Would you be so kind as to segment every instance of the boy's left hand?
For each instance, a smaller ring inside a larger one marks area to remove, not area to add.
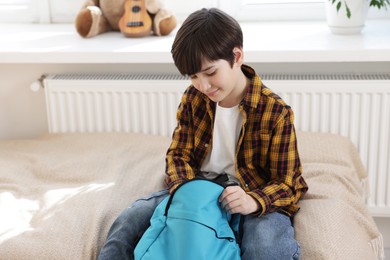
[[[221,203],[221,207],[228,211],[232,214],[239,213],[243,215],[247,215],[255,212],[260,209],[260,205],[253,197],[249,195],[239,186],[227,186],[219,198],[219,202]]]

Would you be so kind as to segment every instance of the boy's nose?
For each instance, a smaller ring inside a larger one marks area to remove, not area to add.
[[[202,93],[206,93],[207,91],[210,87],[210,85],[208,81],[204,79],[199,79],[198,83],[198,87],[199,89]]]

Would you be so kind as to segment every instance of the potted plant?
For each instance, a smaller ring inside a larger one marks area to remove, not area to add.
[[[353,34],[360,33],[364,26],[368,11],[369,7],[373,6],[379,9],[383,8],[387,9],[388,6],[390,6],[390,0],[327,0],[326,3],[327,23],[332,32],[336,34]]]

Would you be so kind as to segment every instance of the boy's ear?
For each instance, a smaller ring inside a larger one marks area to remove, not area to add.
[[[242,48],[236,47],[234,49],[233,47],[233,52],[235,59],[235,60],[234,64],[240,66],[243,64],[243,52]]]

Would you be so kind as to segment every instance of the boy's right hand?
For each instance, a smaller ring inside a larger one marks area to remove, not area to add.
[[[241,213],[239,214],[246,215],[251,214],[260,210],[260,203],[256,200],[250,195],[245,192],[240,186],[227,186],[222,193],[219,199],[220,204],[221,202],[221,207],[228,211],[232,214]]]

